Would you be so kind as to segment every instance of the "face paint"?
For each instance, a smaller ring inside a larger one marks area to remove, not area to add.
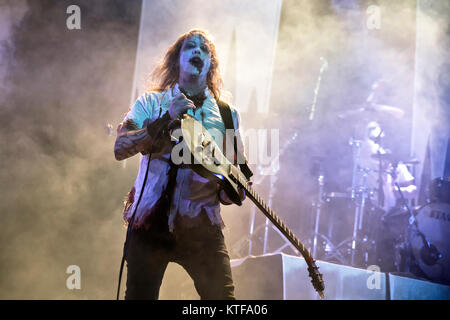
[[[208,44],[202,36],[197,34],[195,34],[185,39],[180,52],[180,71],[186,73],[199,76],[204,76],[205,78],[209,70],[211,62],[211,56]]]

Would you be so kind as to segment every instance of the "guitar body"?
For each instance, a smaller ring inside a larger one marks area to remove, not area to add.
[[[280,231],[303,256],[308,266],[309,275],[312,283],[315,289],[323,299],[324,284],[320,273],[311,254],[301,242],[279,217],[253,189],[244,174],[225,157],[213,138],[209,132],[204,128],[202,124],[190,116],[185,114],[181,122],[182,137],[183,149],[187,148],[190,155],[192,169],[200,175],[206,178],[219,183],[233,202],[238,205],[242,204],[239,194],[239,188],[243,188],[247,195],[264,214]]]
[[[233,181],[229,176],[230,169],[233,165],[224,155],[209,132],[204,128],[202,124],[190,116],[185,115],[181,122],[181,126],[183,142],[189,150],[192,156],[191,159],[193,170],[203,177],[219,183],[224,190],[231,201],[240,206],[242,203],[239,194],[238,184]]]

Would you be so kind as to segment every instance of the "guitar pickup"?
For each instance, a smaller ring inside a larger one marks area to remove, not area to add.
[[[203,140],[202,143],[201,143],[204,148],[205,148],[212,143],[211,142],[210,140]]]

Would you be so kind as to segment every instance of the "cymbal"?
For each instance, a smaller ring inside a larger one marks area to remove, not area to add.
[[[371,159],[372,158],[376,160],[382,160],[393,161],[394,159],[394,158],[391,151],[387,150],[386,151],[385,153],[376,153],[371,155]]]
[[[403,117],[405,112],[400,108],[388,105],[380,104],[375,104],[373,103],[366,106],[351,110],[346,111],[338,115],[338,118],[345,119],[355,117],[361,117],[368,116],[372,114],[382,115],[394,117],[399,119]]]
[[[348,110],[344,112],[339,114],[338,117],[338,118],[342,119],[346,119],[352,117],[359,116],[366,112],[366,109],[363,107],[360,108],[352,110]]]
[[[416,158],[411,159],[406,161],[401,161],[403,164],[416,165],[420,163],[420,161]]]
[[[351,197],[351,187],[348,191],[350,192],[330,192],[325,194],[324,197],[325,199],[338,198],[345,198],[350,199]]]
[[[380,159],[385,161],[402,163],[406,165],[416,165],[420,163],[420,161],[416,158],[414,158],[406,160],[399,160],[399,158],[394,155],[389,150],[385,150],[388,152],[384,153],[380,153],[372,154],[371,157],[372,158],[376,160],[380,160]]]
[[[373,104],[368,108],[374,108],[375,111],[380,113],[384,113],[398,118],[402,118],[403,117],[405,113],[404,110],[400,109],[400,108],[388,105],[380,104]]]

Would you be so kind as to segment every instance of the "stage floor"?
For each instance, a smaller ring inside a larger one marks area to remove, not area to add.
[[[323,276],[325,284],[325,299],[330,300],[450,300],[450,286],[443,285],[407,277],[397,274],[379,272],[319,261],[315,262]],[[242,300],[315,300],[319,298],[310,281],[306,264],[303,258],[282,253],[259,256],[251,256],[231,261],[234,281],[236,298]],[[171,263],[166,272],[160,292],[160,299],[164,300],[199,299],[192,281],[184,270],[178,265]]]

